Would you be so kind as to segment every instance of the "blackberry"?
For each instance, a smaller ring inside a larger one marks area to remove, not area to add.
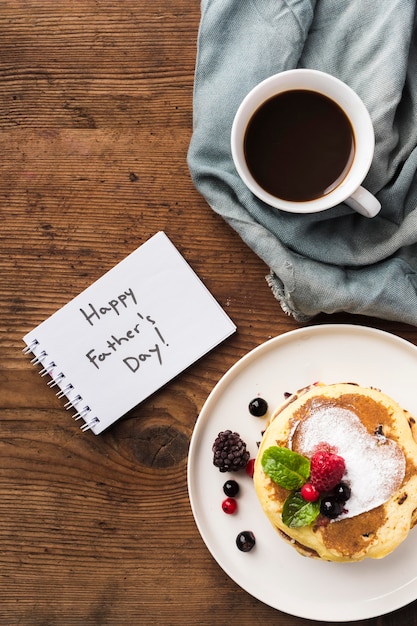
[[[230,430],[226,430],[219,433],[212,446],[213,456],[213,464],[222,472],[237,471],[245,468],[250,458],[250,454],[246,449],[246,443],[241,439],[239,434]]]

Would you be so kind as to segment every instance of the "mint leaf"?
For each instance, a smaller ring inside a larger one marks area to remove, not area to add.
[[[303,498],[299,492],[297,492],[289,495],[284,504],[282,514],[282,520],[289,528],[298,528],[310,525],[318,517],[320,510],[320,501],[308,502]]]
[[[310,460],[286,448],[273,446],[266,449],[262,456],[261,462],[263,470],[273,481],[282,487],[289,490],[299,489],[307,480],[310,474]]]

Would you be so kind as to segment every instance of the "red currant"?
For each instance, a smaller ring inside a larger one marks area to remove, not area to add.
[[[304,499],[309,502],[315,502],[319,497],[319,491],[310,483],[306,483],[302,486],[301,490],[301,494]]]
[[[254,473],[254,469],[255,459],[250,459],[247,464],[245,468],[245,470],[247,475],[252,478]]]
[[[237,503],[235,499],[230,497],[225,499],[222,503],[222,507],[223,511],[227,514],[232,514],[236,512],[237,508]]]

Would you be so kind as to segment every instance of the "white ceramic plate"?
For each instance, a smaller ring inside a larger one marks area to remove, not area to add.
[[[203,539],[214,558],[226,573],[242,588],[265,604],[292,615],[309,619],[338,622],[365,619],[385,614],[406,605],[417,598],[417,529],[390,555],[379,561],[369,559],[355,564],[345,564],[321,562],[300,556],[294,549],[281,540],[262,511],[253,489],[252,480],[243,472],[222,474],[212,464],[212,445],[219,431],[229,429],[237,431],[246,443],[253,458],[257,452],[257,445],[269,413],[284,400],[284,392],[292,392],[318,380],[326,383],[349,382],[380,388],[413,414],[417,416],[417,348],[405,340],[379,330],[354,325],[323,325],[295,330],[272,339],[247,354],[226,373],[210,394],[198,418],[191,441],[188,465],[188,481],[190,501],[197,526]],[[228,516],[222,511],[221,504],[225,496],[222,488],[226,478],[236,478],[241,486],[237,513]],[[241,553],[234,544],[237,534],[244,530],[253,530],[257,544],[251,552]],[[258,396],[264,398],[270,407],[266,418],[253,417],[248,410],[249,401]]]

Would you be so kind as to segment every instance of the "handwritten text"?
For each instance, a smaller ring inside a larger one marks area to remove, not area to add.
[[[135,325],[127,329],[121,334],[112,334],[106,341],[103,347],[99,350],[95,348],[90,349],[86,354],[87,359],[96,369],[100,369],[103,363],[117,353],[119,349],[138,337],[140,335],[145,332],[150,325],[153,331],[157,335],[158,341],[153,347],[143,351],[137,355],[123,359],[123,361],[133,373],[139,369],[140,363],[142,363],[155,354],[162,366],[161,346],[167,344],[154,319],[149,315],[145,316],[138,312],[137,315],[141,319]]]
[[[130,288],[114,298],[104,305],[96,308],[91,302],[88,306],[90,308],[86,311],[80,307],[80,312],[91,326],[94,326],[94,322],[98,321],[104,316],[110,313],[115,313],[118,317],[122,310],[127,308],[132,303],[137,304],[136,298],[132,289]]]
[[[145,362],[150,358],[157,356],[160,365],[162,365],[162,361],[160,349],[159,345],[156,343],[154,347],[150,348],[145,352],[141,353],[135,357],[131,356],[130,357],[126,357],[123,361],[131,371],[135,373],[141,366],[141,364]]]

